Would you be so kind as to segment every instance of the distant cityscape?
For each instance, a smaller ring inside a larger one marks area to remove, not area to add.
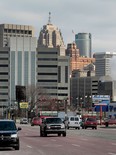
[[[45,110],[68,110],[68,108],[79,111],[81,107],[87,110],[91,110],[93,106],[92,96],[97,95],[106,95],[110,96],[110,103],[115,104],[116,100],[116,82],[112,74],[116,70],[112,70],[113,60],[115,62],[116,52],[109,52],[105,51],[97,53],[93,53],[92,44],[92,37],[91,33],[80,33],[75,34],[75,41],[67,44],[67,47],[65,47],[62,34],[60,30],[55,26],[51,22],[50,15],[48,22],[40,31],[38,38],[34,37],[34,30],[33,26],[27,25],[4,24],[0,24],[0,117],[3,117],[4,111],[8,111],[12,110],[16,108],[20,108],[19,103],[23,101],[28,103],[31,111],[35,108],[38,110],[42,110],[42,108]],[[32,91],[35,93],[32,96]],[[114,116],[115,109],[113,114]]]

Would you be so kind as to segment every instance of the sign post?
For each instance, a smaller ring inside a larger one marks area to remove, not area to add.
[[[93,104],[96,106],[100,106],[100,125],[102,125],[102,108],[103,106],[107,106],[107,104],[105,103],[99,103],[97,104]]]

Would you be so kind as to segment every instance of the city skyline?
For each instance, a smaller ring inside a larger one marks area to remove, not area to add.
[[[56,25],[61,30],[63,37],[65,45],[66,47],[68,43],[72,43],[75,39],[75,34],[83,32],[92,34],[92,53],[99,52],[112,51],[116,51],[116,47],[115,43],[116,39],[116,26],[115,17],[116,11],[115,9],[116,1],[112,0],[108,1],[109,0],[93,0],[85,0],[72,0],[74,1],[68,0],[62,0],[64,1],[56,0],[48,0],[46,6],[46,0],[40,1],[41,0],[36,0],[30,1],[32,0],[17,1],[13,0],[10,2],[7,0],[3,0],[5,1],[0,2],[1,6],[0,15],[1,22],[0,24],[4,23],[8,23],[26,25],[32,25],[35,29],[35,36],[38,37],[40,31],[43,26],[47,24],[49,18],[49,12],[51,12],[51,20],[52,24]]]

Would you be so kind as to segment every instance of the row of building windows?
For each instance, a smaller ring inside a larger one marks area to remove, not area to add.
[[[6,65],[2,64],[1,64],[0,63],[0,67],[8,67],[7,63]]]
[[[57,65],[38,65],[38,67],[42,67],[49,68],[57,68]]]
[[[38,58],[39,61],[57,61],[57,58]]]
[[[57,80],[38,80],[38,82],[57,82]]]
[[[7,86],[0,86],[0,89],[7,89],[9,87]]]
[[[30,34],[31,36],[32,32],[33,31],[26,30],[22,30],[10,29],[4,29],[4,33],[16,33],[20,34],[18,33],[23,34]]]
[[[48,53],[48,55],[52,54],[53,56],[53,54],[57,55],[59,53],[55,52],[51,52],[51,51],[46,52],[42,51],[44,52],[38,52],[38,54],[42,54],[43,56],[43,54],[47,55]]]
[[[61,96],[68,96],[68,94],[64,93],[66,94],[62,94],[52,93],[48,93],[48,95],[53,96],[58,96],[56,95]]]
[[[0,58],[0,60],[8,60],[8,58]]]
[[[0,72],[0,75],[8,75],[8,72]]]
[[[8,54],[8,51],[0,51],[0,54]]]
[[[57,73],[38,73],[38,75],[57,75]]]
[[[0,95],[8,95],[8,93],[0,93]]]
[[[68,90],[68,87],[57,87],[59,88],[55,87],[42,87],[45,89],[53,89],[64,90]]]
[[[8,79],[0,79],[0,82],[8,82]]]

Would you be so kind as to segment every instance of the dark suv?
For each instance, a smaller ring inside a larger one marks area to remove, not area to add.
[[[2,119],[4,120],[0,120],[0,147],[12,147],[16,150],[19,150],[19,146],[20,148],[18,133],[17,135],[18,130],[21,130],[21,128],[19,128],[17,129],[14,121],[12,120],[6,120]]]
[[[65,138],[66,134],[66,129],[65,124],[62,120],[61,118],[57,117],[48,117],[50,118],[46,118],[42,120],[42,124],[40,126],[40,135],[41,137],[46,136],[48,135],[46,134],[58,134],[58,136],[61,136],[61,133]]]

